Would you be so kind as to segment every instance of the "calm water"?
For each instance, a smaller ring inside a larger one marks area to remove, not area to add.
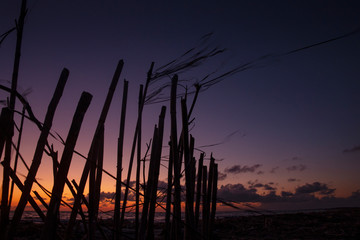
[[[257,215],[260,213],[255,213],[243,211],[219,211],[217,212],[216,213],[216,218],[232,217],[241,216]],[[36,222],[42,222],[42,221],[35,211],[25,211],[23,214],[22,220],[26,220]],[[312,210],[308,210],[286,211],[271,211],[261,212],[261,214],[273,214],[290,213],[305,212],[324,211],[321,209],[313,209]],[[108,211],[110,212],[99,212],[99,218],[102,219],[109,219],[113,217],[113,211]],[[165,218],[165,213],[163,212],[156,212],[155,215],[155,222],[163,222]],[[69,219],[71,212],[69,211],[64,211],[60,212],[60,219],[64,221],[66,221]],[[133,213],[126,213],[125,215],[125,219],[130,220],[135,220],[135,214]],[[10,213],[10,219],[11,219],[14,212],[12,210]],[[77,219],[81,219],[80,214],[79,216],[78,214]],[[184,213],[182,213],[182,217],[184,217]]]
[[[219,218],[237,216],[243,216],[252,215],[254,214],[250,213],[239,211],[230,212],[226,211],[228,212],[217,212],[215,217]],[[35,211],[24,211],[23,215],[22,220],[26,220],[36,222],[42,222],[42,221]],[[102,219],[108,219],[113,217],[113,211],[109,211],[111,212],[99,212],[99,218]],[[156,212],[155,215],[155,222],[160,222],[164,221],[165,217],[165,213],[163,212]],[[70,218],[71,211],[63,211],[61,212],[60,213],[60,219],[64,221],[66,221]],[[135,220],[135,214],[133,213],[126,213],[125,215],[125,219],[130,220]],[[12,210],[10,213],[10,219],[11,219],[14,212]],[[81,219],[80,214],[79,216],[78,214],[77,219]],[[184,213],[182,213],[182,217],[184,217]]]

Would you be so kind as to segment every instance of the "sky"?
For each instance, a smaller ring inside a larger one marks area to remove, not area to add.
[[[191,133],[195,138],[195,147],[206,152],[207,159],[212,152],[219,165],[220,176],[218,197],[224,200],[251,203],[262,209],[309,208],[344,206],[360,206],[360,178],[358,172],[360,168],[360,80],[360,34],[356,33],[340,39],[292,53],[290,51],[341,36],[360,28],[360,4],[356,1],[146,1],[59,1],[29,0],[23,40],[18,87],[19,93],[24,93],[38,119],[43,120],[61,71],[65,66],[70,72],[69,79],[54,119],[52,130],[65,138],[82,91],[88,91],[94,96],[85,118],[76,148],[82,154],[87,155],[105,97],[118,61],[124,59],[124,68],[106,121],[104,170],[116,175],[116,148],[119,129],[123,79],[129,80],[129,93],[125,135],[124,172],[127,172],[129,155],[137,116],[137,100],[139,85],[144,83],[151,62],[155,62],[154,70],[177,58],[193,47],[200,46],[202,37],[212,32],[207,45],[227,50],[188,72],[179,73],[182,90],[186,86],[190,89],[207,74],[216,70],[217,75],[251,62],[250,68],[244,69],[201,92],[194,110]],[[167,106],[163,155],[169,155],[167,145],[170,127],[168,102],[145,105],[144,116],[143,151],[149,142],[162,105]],[[16,39],[15,34],[10,34],[0,46],[0,85],[10,86]],[[14,27],[14,21],[19,15],[21,1],[3,0],[0,4],[0,34]],[[39,133],[32,122],[25,121],[21,152],[29,165]],[[53,180],[51,160],[45,155],[36,178],[50,190]],[[113,207],[110,197],[115,190],[115,181],[104,175],[102,187],[104,206]],[[68,177],[79,182],[85,160],[74,156]],[[56,139],[48,138],[61,155],[62,146]],[[166,167],[161,167],[160,180],[166,181]],[[23,166],[19,166],[19,176],[28,174]],[[0,91],[0,100],[6,100],[8,93]],[[170,82],[172,76],[168,76],[163,82]],[[64,198],[71,198],[69,193],[65,192]],[[196,151],[194,156],[198,159],[200,152]],[[168,88],[162,94],[170,94]],[[22,108],[17,101],[17,110]]]

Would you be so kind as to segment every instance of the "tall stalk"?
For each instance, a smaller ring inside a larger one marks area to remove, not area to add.
[[[117,170],[116,191],[115,199],[114,216],[114,228],[115,240],[119,240],[120,238],[119,222],[120,218],[120,212],[121,190],[121,184],[122,170],[123,148],[124,137],[125,127],[126,109],[127,103],[128,85],[128,81],[124,80],[123,92],[122,103],[121,114],[120,125],[118,141],[117,152]]]
[[[172,159],[174,166],[174,203],[173,226],[174,231],[173,235],[175,240],[180,239],[181,233],[181,188],[180,184],[181,170],[181,161],[179,158],[179,154],[177,140],[177,127],[176,108],[176,104],[178,76],[174,75],[172,79],[171,98],[170,106],[171,122],[171,147]]]
[[[52,99],[49,105],[45,118],[44,124],[37,144],[32,163],[25,182],[23,191],[18,204],[15,210],[14,214],[9,230],[9,237],[11,238],[15,232],[18,225],[20,221],[25,207],[28,201],[28,198],[37,173],[39,167],[41,163],[42,157],[47,140],[48,134],[49,134],[56,109],[62,95],[69,73],[68,69],[64,69],[62,72],[56,88]]]
[[[27,8],[26,10],[27,0],[22,0],[21,8],[20,13],[19,20],[16,25],[17,38],[13,70],[12,77],[11,90],[9,107],[11,111],[9,125],[10,123],[9,130],[10,134],[7,139],[5,145],[5,153],[3,174],[2,193],[1,207],[0,226],[0,236],[2,236],[5,231],[5,227],[8,225],[9,217],[9,205],[8,203],[10,178],[9,177],[11,157],[11,149],[13,133],[14,129],[13,122],[14,117],[13,112],[15,109],[16,92],[17,88],[19,68],[20,64],[21,50],[23,34],[24,24]]]
[[[136,176],[136,189],[135,218],[135,239],[138,239],[139,225],[139,216],[140,192],[140,176],[141,156],[141,148],[142,128],[142,115],[141,106],[143,99],[143,85],[140,85],[138,103],[139,126],[139,127],[137,143],[137,155]]]
[[[16,174],[18,160],[19,156],[20,147],[21,143],[23,128],[24,121],[25,115],[25,107],[23,107],[21,119],[19,131],[17,145],[17,149],[14,162],[14,171]],[[12,197],[13,197],[14,185],[15,184],[13,180],[12,179],[10,191],[9,204],[9,209],[11,209]]]
[[[165,115],[166,111],[166,107],[162,106],[161,112],[159,117],[158,128],[158,133],[156,146],[155,153],[153,161],[154,161],[154,175],[152,180],[150,181],[153,181],[153,186],[151,190],[150,200],[149,215],[146,234],[147,238],[145,239],[154,239],[154,222],[156,203],[157,197],[158,183],[160,167],[161,159],[162,147],[163,143],[164,123]]]
[[[211,207],[210,220],[209,235],[209,239],[213,239],[213,228],[215,220],[216,211],[217,195],[217,191],[218,173],[218,164],[213,164],[213,180],[212,193],[212,197],[211,201],[212,201]]]
[[[131,152],[127,177],[125,190],[124,194],[122,210],[120,220],[120,226],[122,226],[124,221],[126,209],[130,180],[131,178],[132,168],[134,157],[136,145],[138,137],[139,127],[141,121],[140,116],[141,118],[143,114],[139,115],[137,120],[136,127],[133,140]],[[145,102],[148,87],[151,80],[152,73],[154,65],[154,62],[152,62],[149,70],[147,76],[147,80],[145,86],[142,100],[140,108],[140,112],[142,113]]]
[[[80,208],[81,202],[83,195],[84,190],[92,163],[90,159],[94,159],[94,151],[98,144],[101,129],[105,122],[107,115],[112,99],[114,93],[124,64],[123,60],[120,60],[115,71],[113,78],[111,82],[107,96],[101,113],[99,119],[97,127],[90,148],[87,161],[86,161],[80,181],[78,190],[70,217],[68,225],[66,230],[65,239],[69,239],[72,233],[72,231],[76,218],[77,213],[79,208]]]
[[[48,239],[55,238],[57,219],[58,214],[62,195],[65,184],[70,166],[74,150],[80,130],[84,117],[92,98],[91,94],[84,92],[80,99],[70,127],[64,150],[62,156],[58,169],[52,191],[52,195],[49,206],[49,210],[48,210],[45,223],[43,228],[42,239]]]
[[[173,158],[171,145],[171,141],[169,142],[170,148],[168,168],[168,181],[166,199],[166,205],[165,224],[165,230],[164,228],[165,234],[165,239],[170,239],[171,227],[170,220],[171,210],[172,196],[172,192],[173,182],[172,184],[173,178]]]
[[[197,184],[196,193],[195,212],[195,228],[198,229],[199,221],[200,204],[201,192],[201,187],[203,171],[203,165],[204,153],[201,153],[198,165]]]

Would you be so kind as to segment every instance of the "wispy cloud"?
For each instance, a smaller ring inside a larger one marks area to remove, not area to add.
[[[278,166],[273,168],[272,168],[270,172],[270,173],[274,173],[280,168]]]
[[[254,172],[263,165],[259,164],[256,164],[252,166],[243,165],[245,166],[235,165],[233,166],[224,170],[226,172],[224,173],[235,174],[251,172]]]
[[[251,181],[248,182],[249,186],[250,189],[263,188],[265,190],[271,191],[275,191],[277,189],[274,187],[270,185],[274,185],[273,181],[266,184],[261,183],[260,184],[257,180],[253,182]]]
[[[290,178],[289,177],[288,182],[292,182],[301,181],[298,179],[294,178]]]
[[[307,168],[307,166],[303,164],[298,164],[300,165],[295,165],[285,168],[289,171],[301,171],[299,172],[306,170]]]
[[[222,181],[226,179],[227,178],[227,174],[220,172],[218,172],[218,181]]]
[[[360,145],[356,146],[355,146],[349,149],[347,149],[343,150],[343,153],[347,153],[360,152]]]

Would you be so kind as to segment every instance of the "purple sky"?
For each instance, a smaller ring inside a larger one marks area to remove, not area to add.
[[[27,97],[38,119],[42,121],[63,66],[70,70],[70,76],[53,124],[53,129],[65,138],[78,100],[82,91],[89,91],[94,97],[86,116],[77,147],[80,152],[87,154],[91,140],[114,70],[119,59],[124,59],[124,70],[106,123],[105,158],[104,168],[115,175],[116,145],[120,115],[122,84],[124,77],[130,82],[127,119],[125,161],[124,167],[127,171],[129,153],[136,119],[138,87],[145,82],[146,73],[151,62],[155,61],[155,68],[165,64],[199,43],[199,38],[212,31],[211,45],[228,49],[223,54],[191,72],[179,75],[180,80],[187,80],[189,85],[215,69],[225,71],[268,54],[273,54],[264,60],[256,62],[254,67],[230,77],[201,93],[194,111],[195,123],[192,127],[192,134],[196,139],[196,147],[222,142],[219,146],[201,148],[209,155],[211,151],[218,160],[223,179],[219,184],[220,192],[228,200],[247,201],[247,197],[264,203],[296,200],[309,203],[309,197],[325,198],[343,205],[350,204],[345,200],[359,195],[360,179],[358,172],[360,168],[360,60],[360,33],[289,55],[281,55],[289,51],[339,36],[359,28],[360,4],[356,1],[216,1],[175,1],[126,3],[119,1],[59,1],[29,0],[28,4],[29,12],[26,20],[19,80],[19,92],[31,88],[32,92]],[[11,78],[16,35],[12,34],[0,46],[0,84],[7,85]],[[21,1],[3,0],[0,4],[0,34],[14,26],[14,20],[18,17]],[[148,120],[144,125],[144,149],[151,136],[153,127],[160,112],[161,104],[147,105],[144,114]],[[25,139],[31,142],[22,147],[29,164],[33,153],[33,144],[38,135],[33,125],[27,121]],[[70,178],[79,179],[85,160],[75,159],[71,165]],[[52,179],[48,179],[51,162],[44,159],[38,176],[50,186]],[[115,182],[104,177],[103,191],[109,192],[114,191]],[[0,91],[0,100],[4,100],[8,94]],[[61,144],[50,138],[59,149]],[[168,130],[170,125],[167,117],[165,126]],[[169,135],[164,135],[164,144],[168,141]],[[168,148],[164,148],[163,155],[168,155]],[[165,168],[160,179],[165,180]]]

